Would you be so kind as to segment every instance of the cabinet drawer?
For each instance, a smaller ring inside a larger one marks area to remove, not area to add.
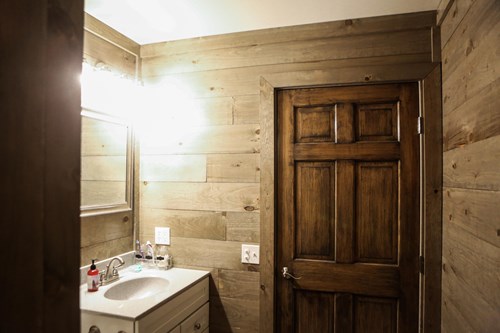
[[[209,324],[209,303],[207,302],[183,322],[181,324],[181,333],[201,333],[208,328]]]

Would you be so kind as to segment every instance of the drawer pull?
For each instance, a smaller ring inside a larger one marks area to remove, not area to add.
[[[194,329],[197,330],[201,329],[201,323],[197,323],[194,325]]]

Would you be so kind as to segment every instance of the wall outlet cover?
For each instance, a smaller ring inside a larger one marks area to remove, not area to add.
[[[258,245],[254,245],[242,244],[241,257],[241,261],[242,263],[253,264],[259,264],[260,254],[260,246]]]
[[[168,227],[155,227],[155,244],[164,245],[170,245],[170,228]]]

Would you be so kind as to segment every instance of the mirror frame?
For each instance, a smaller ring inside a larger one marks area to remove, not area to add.
[[[126,170],[125,203],[110,204],[96,205],[80,206],[80,217],[92,216],[122,212],[129,212],[133,210],[133,176],[134,154],[133,146],[134,142],[134,137],[131,122],[123,118],[82,107],[81,116],[93,119],[107,122],[123,126],[127,128],[126,163]]]

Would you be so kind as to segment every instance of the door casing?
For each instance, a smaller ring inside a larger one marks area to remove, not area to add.
[[[408,70],[408,65],[399,65],[399,70],[381,68],[343,69],[272,74],[261,77],[260,88],[261,155],[260,228],[261,263],[260,272],[260,332],[275,332],[276,327],[275,280],[279,270],[276,266],[275,235],[276,221],[275,217],[276,155],[276,109],[275,90],[301,87],[334,86],[375,83],[418,82],[420,97],[420,117],[422,117],[422,133],[420,137],[420,171],[421,175],[420,190],[421,204],[420,211],[421,219],[420,223],[421,235],[420,254],[422,258],[420,282],[420,312],[419,316],[420,332],[440,332],[441,275],[442,195],[442,121],[441,98],[441,69],[439,63],[425,63]],[[367,72],[372,73],[369,77],[376,77],[380,79],[367,82]]]

